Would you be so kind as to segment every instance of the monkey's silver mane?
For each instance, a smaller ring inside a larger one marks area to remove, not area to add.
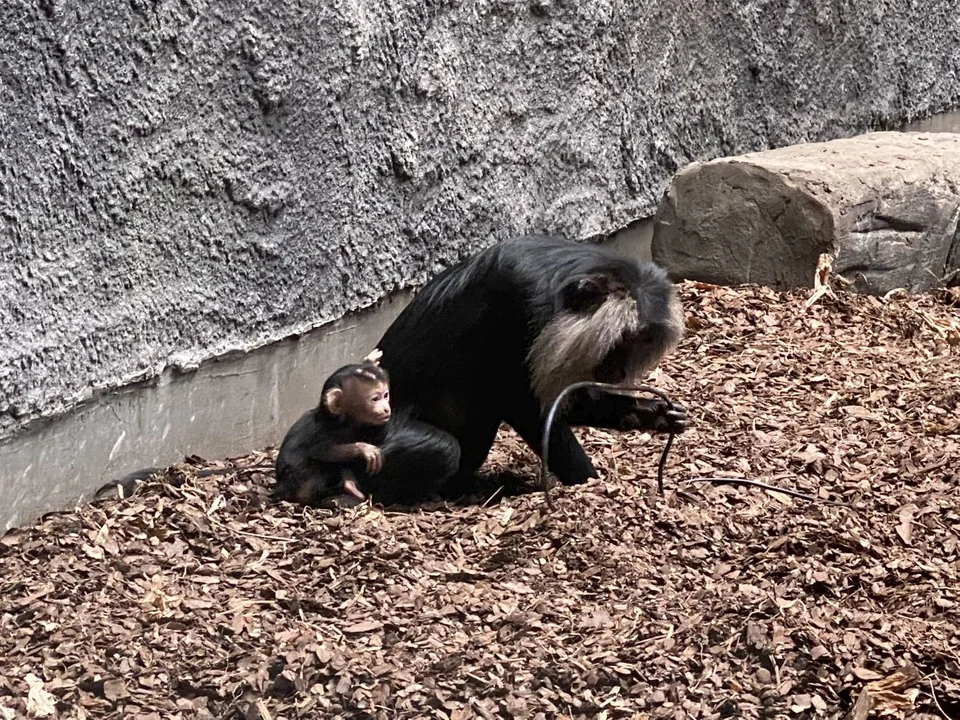
[[[546,324],[532,344],[527,357],[532,389],[543,407],[548,407],[564,388],[576,382],[594,379],[594,372],[608,354],[625,338],[647,331],[649,339],[645,351],[631,353],[624,382],[629,384],[641,381],[657,364],[662,356],[674,348],[682,336],[683,324],[681,306],[672,287],[668,300],[669,318],[667,324],[647,328],[642,323],[643,312],[634,296],[625,292],[612,293],[591,313],[561,312]]]

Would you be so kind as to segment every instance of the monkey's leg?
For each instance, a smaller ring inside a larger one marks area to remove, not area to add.
[[[460,463],[461,453],[459,443],[452,435],[429,424],[402,417],[396,417],[390,422],[385,439],[380,448],[383,459],[383,468],[378,474],[364,477],[361,486],[373,496],[375,501],[385,504],[410,504],[420,501],[438,493],[445,482],[456,473]]]
[[[282,462],[276,467],[276,481],[271,494],[272,501],[285,501],[317,507],[326,507],[330,500],[339,493],[342,485],[341,474],[339,470],[306,460],[295,466]]]
[[[275,501],[289,501],[294,499],[296,487],[296,479],[291,475],[295,474],[286,466],[280,464],[275,467],[275,481],[271,493],[271,498]]]
[[[552,426],[549,450],[549,469],[556,474],[563,485],[581,484],[599,475],[565,419],[555,418]],[[542,436],[544,421],[536,400],[530,397],[515,405],[505,420],[522,438],[538,456],[542,457]]]
[[[501,421],[491,414],[482,420],[474,416],[459,432],[461,454],[457,472],[445,482],[441,490],[443,497],[453,500],[470,495],[477,487],[476,474],[484,462],[495,440]]]
[[[569,406],[563,414],[564,419],[572,426],[582,426],[620,430],[642,430],[679,433],[685,430],[687,423],[687,412],[685,406],[667,402],[660,398],[634,397],[603,392],[591,389],[576,392]]]
[[[359,488],[356,476],[348,467],[341,470],[341,482],[340,495],[337,499],[337,503],[342,507],[354,507],[365,501],[366,497]]]
[[[311,505],[315,503],[317,499],[319,480],[315,478],[310,478],[304,477],[294,489],[293,499],[298,503],[304,505]]]
[[[483,464],[495,440],[500,424],[499,419],[489,418],[481,422],[475,421],[461,433],[462,438],[461,447],[461,456],[458,474],[462,476],[473,476]]]

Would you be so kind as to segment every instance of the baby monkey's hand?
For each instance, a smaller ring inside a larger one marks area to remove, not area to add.
[[[356,444],[358,453],[365,459],[367,473],[371,475],[377,474],[382,468],[383,464],[382,456],[378,447],[368,443],[358,442]]]

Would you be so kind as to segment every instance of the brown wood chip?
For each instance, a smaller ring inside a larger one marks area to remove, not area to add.
[[[0,717],[121,718],[576,718],[867,717],[933,718],[960,707],[960,349],[949,341],[959,313],[947,294],[882,299],[835,293],[805,307],[810,291],[782,294],[756,287],[729,289],[688,282],[681,290],[688,317],[688,337],[650,380],[691,409],[692,427],[677,440],[668,462],[665,496],[651,493],[663,437],[578,430],[603,479],[555,493],[556,509],[549,513],[538,491],[538,462],[511,431],[501,431],[475,504],[390,512],[363,506],[338,513],[269,503],[272,451],[212,464],[193,457],[123,501],[113,496],[11,532],[0,543]],[[740,475],[849,505],[832,507],[747,488],[680,483],[696,475]]]

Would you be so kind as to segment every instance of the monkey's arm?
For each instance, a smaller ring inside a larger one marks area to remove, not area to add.
[[[349,443],[337,443],[314,449],[313,458],[322,462],[337,463],[342,463],[358,459],[362,459],[368,473],[373,474],[378,473],[382,468],[383,463],[381,454],[377,446],[364,442],[353,442]]]
[[[344,462],[356,459],[362,456],[362,452],[360,448],[361,443],[355,442],[348,443],[337,443],[315,448],[311,455],[313,459],[322,462],[330,462],[335,463]]]
[[[597,477],[597,472],[565,419],[555,419],[550,439],[549,454],[550,470],[556,474],[563,485],[570,485],[584,483],[590,478]],[[517,431],[526,443],[538,456],[542,457],[542,436],[544,419],[541,414],[539,403],[530,393],[515,393],[505,413],[504,420]]]
[[[564,418],[571,426],[583,426],[619,430],[644,430],[667,433],[682,433],[687,427],[687,411],[684,406],[657,398],[643,397],[639,398],[602,392],[590,389],[576,394]]]

